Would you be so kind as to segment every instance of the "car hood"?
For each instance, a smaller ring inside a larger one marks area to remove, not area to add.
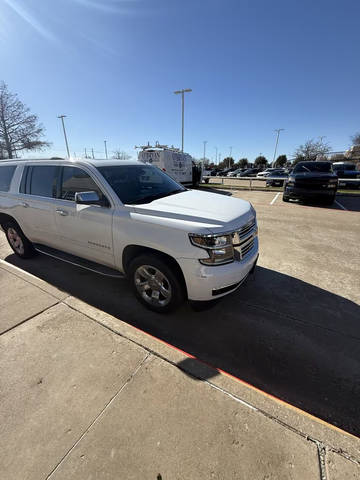
[[[313,180],[320,179],[318,180],[337,178],[337,175],[333,173],[329,172],[330,173],[322,172],[300,172],[298,173],[291,173],[290,176],[300,180],[305,179],[303,180],[310,179],[315,179]]]
[[[131,207],[139,220],[146,221],[171,226],[195,233],[223,232],[238,228],[254,218],[255,212],[249,202],[226,195],[195,190],[188,190],[177,194],[155,200],[148,204],[138,205]]]

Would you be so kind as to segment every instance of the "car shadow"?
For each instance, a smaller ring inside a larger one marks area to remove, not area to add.
[[[192,309],[190,304],[186,303],[178,311],[168,315],[160,315],[149,311],[136,301],[127,282],[101,276],[41,255],[25,262],[14,255],[8,255],[6,261],[25,270],[73,296],[171,344],[213,367],[223,370],[283,400],[354,434],[359,436],[358,407],[360,400],[360,307],[354,302],[295,278],[263,267],[257,267],[255,275],[250,277],[237,291],[218,302],[210,309]]]
[[[308,201],[294,200],[290,200],[289,204],[290,203],[294,205],[303,205],[307,206],[320,208],[324,209],[339,210],[345,210],[349,211],[360,212],[360,196],[355,196],[337,195],[336,199],[332,205],[327,205],[320,202],[306,200]]]

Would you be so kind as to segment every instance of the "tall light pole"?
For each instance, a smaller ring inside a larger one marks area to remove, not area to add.
[[[216,146],[214,147],[216,151],[215,161],[215,165],[217,165],[218,155],[218,147]]]
[[[183,90],[175,91],[174,94],[181,94],[182,96],[182,148],[181,150],[183,153],[184,149],[184,93],[187,92],[192,92],[192,89],[181,89]]]
[[[229,149],[230,149],[229,160],[229,166],[228,164],[229,168],[231,167],[230,162],[231,162],[230,158],[232,157],[232,148],[234,147],[230,146]]]
[[[280,129],[276,129],[273,131],[277,132],[277,136],[276,141],[274,153],[272,165],[274,167],[275,160],[278,144],[280,132],[284,130],[283,128],[278,128]]]
[[[105,153],[106,159],[108,159],[107,145],[107,141],[105,140],[104,139]]]
[[[203,141],[204,146],[203,157],[203,163],[205,162],[206,148],[207,141]]]
[[[61,119],[62,123],[63,130],[65,141],[67,152],[68,158],[70,158],[70,154],[69,149],[67,137],[65,128],[64,119],[65,117],[66,119],[66,115],[61,115],[57,117],[57,118]]]

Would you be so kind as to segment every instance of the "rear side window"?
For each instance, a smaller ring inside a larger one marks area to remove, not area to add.
[[[11,182],[16,166],[0,166],[0,191],[3,192],[7,192],[9,191]]]
[[[22,193],[44,197],[55,198],[57,193],[57,178],[59,167],[57,166],[48,166],[42,165],[40,166],[33,166],[25,168],[20,188],[20,192]]]
[[[83,170],[79,168],[73,167],[64,167],[63,170],[60,198],[66,200],[75,201],[75,193],[90,191],[96,191],[101,199],[105,197],[97,185],[91,177]]]

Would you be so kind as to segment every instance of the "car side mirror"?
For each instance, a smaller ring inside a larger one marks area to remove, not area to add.
[[[79,192],[75,193],[75,201],[77,204],[88,205],[101,205],[102,203],[98,194],[96,191],[89,191],[85,192]]]

